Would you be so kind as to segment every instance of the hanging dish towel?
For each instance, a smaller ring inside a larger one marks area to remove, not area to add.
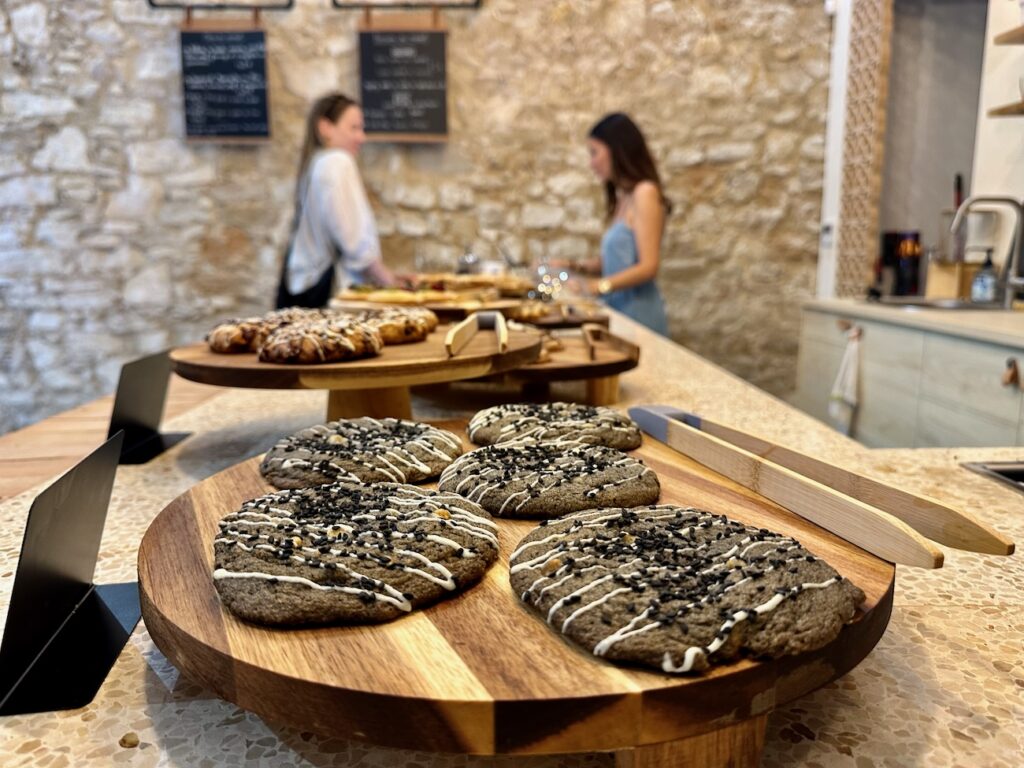
[[[844,434],[851,436],[858,402],[860,352],[861,329],[853,326],[847,334],[847,344],[831,391],[828,412],[835,426]]]

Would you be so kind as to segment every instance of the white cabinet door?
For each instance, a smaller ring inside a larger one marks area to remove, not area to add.
[[[989,447],[1014,445],[1017,438],[1017,425],[1008,421],[993,419],[979,412],[928,399],[922,399],[919,403],[916,447]]]
[[[925,341],[923,374],[921,384],[921,394],[923,398],[949,406],[952,414],[959,414],[965,428],[970,423],[972,414],[979,414],[990,421],[1002,424],[1014,436],[1009,440],[989,445],[1013,445],[1016,440],[1016,433],[1021,417],[1021,391],[1015,386],[1002,386],[1001,379],[1008,358],[1016,357],[1024,364],[1024,354],[1020,350],[969,340],[929,334]],[[950,441],[947,445],[963,445]]]
[[[910,447],[914,445],[923,350],[925,334],[920,331],[881,324],[864,322],[859,324],[863,330],[861,354],[860,403],[853,437],[869,447]]]

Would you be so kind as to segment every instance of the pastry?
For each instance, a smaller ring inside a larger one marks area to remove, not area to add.
[[[640,430],[628,417],[610,408],[599,406],[589,406],[560,402],[544,404],[512,404],[496,406],[479,412],[469,422],[469,437],[475,443],[484,445],[512,441],[541,441],[565,439],[629,450],[639,447],[641,440]]]
[[[317,308],[290,307],[269,312],[262,316],[260,327],[251,345],[252,352],[259,352],[271,334],[285,326],[299,324],[305,324],[321,322],[339,316],[331,311]]]
[[[260,470],[266,479],[277,488],[299,488],[338,481],[365,482],[383,481],[414,482],[434,477],[462,453],[462,442],[456,435],[426,424],[391,418],[379,419],[361,417],[309,427],[278,441],[262,460]]]
[[[335,317],[317,322],[302,322],[283,325],[269,334],[259,350],[259,359],[264,362],[310,364],[335,362],[377,355],[384,345],[379,331],[367,324],[345,317]]]
[[[436,315],[429,310],[418,307],[383,307],[379,309],[374,309],[353,313],[351,317],[379,329],[385,345],[423,341],[437,325]]]
[[[498,556],[496,526],[485,511],[460,496],[429,491],[413,486],[387,483],[367,486],[340,483],[307,489],[281,491],[254,499],[221,520],[214,545],[214,582],[224,606],[245,620],[273,625],[380,622],[390,620],[451,595],[479,580]]]
[[[543,523],[524,538],[510,558],[511,587],[556,630],[596,655],[612,660],[649,666],[670,673],[701,672],[711,664],[746,655],[775,658],[810,651],[831,642],[864,599],[864,593],[790,537],[749,526],[706,511],[667,505],[625,509],[588,510]]]
[[[658,500],[660,486],[655,473],[636,459],[618,450],[597,445],[579,444],[568,446],[558,443],[492,444],[465,454],[442,471],[438,489],[458,493],[479,504],[490,513],[504,517],[555,517],[571,512],[599,507],[629,507],[650,504]]]
[[[209,347],[213,352],[225,354],[247,352],[252,351],[255,340],[258,336],[261,328],[262,318],[258,317],[251,317],[226,321],[218,325],[207,334],[206,339]]]
[[[271,332],[285,325],[303,322],[318,321],[334,315],[324,310],[293,307],[269,312],[262,316],[228,320],[218,325],[206,335],[206,340],[212,352],[221,353],[258,352]]]

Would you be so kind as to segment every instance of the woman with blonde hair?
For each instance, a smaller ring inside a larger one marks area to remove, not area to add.
[[[330,93],[318,99],[309,112],[297,176],[293,228],[283,265],[276,306],[324,307],[336,288],[359,283],[394,285],[395,278],[383,262],[375,218],[369,203],[355,159],[365,139],[362,110],[355,101],[340,93]]]
[[[606,216],[610,225],[601,240],[600,278],[589,281],[590,291],[601,296],[605,303],[662,335],[668,334],[666,311],[656,280],[660,260],[661,242],[667,217],[672,206],[665,196],[655,163],[641,131],[627,114],[613,113],[604,117],[592,127],[587,140],[591,168],[605,187]]]

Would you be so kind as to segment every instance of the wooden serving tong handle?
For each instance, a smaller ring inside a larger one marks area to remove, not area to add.
[[[644,431],[707,467],[886,561],[925,568],[941,568],[944,557],[940,549],[905,523],[891,515],[838,492],[818,482],[691,426],[676,418],[677,412],[666,405],[629,408],[629,414]]]
[[[760,467],[761,479],[766,465],[789,473],[821,490],[840,505],[854,510],[855,515],[883,515],[912,533],[931,550],[935,550],[927,539],[952,547],[989,554],[1008,555],[1014,552],[1015,546],[1012,540],[966,513],[949,507],[933,499],[916,495],[830,464],[749,434],[667,406],[650,406],[639,410],[643,418],[667,417],[666,431],[678,436],[677,426],[687,433],[684,440],[702,454],[735,452],[741,454],[736,463]],[[828,525],[822,526],[877,554],[876,549],[853,539]],[[901,547],[907,531],[902,531],[891,544]],[[689,454],[709,466],[699,455]],[[907,561],[888,558],[893,562]]]
[[[508,351],[508,328],[504,317],[500,312],[494,311],[474,312],[456,325],[448,330],[445,340],[445,348],[449,358],[456,356],[481,330],[494,330],[497,336],[499,352],[503,354]]]
[[[1011,555],[1016,548],[1012,540],[963,511],[952,508],[926,496],[917,495],[822,461],[755,436],[687,413],[684,421],[697,429],[725,440],[767,460],[780,464],[846,495],[883,510],[904,521],[920,533],[938,543],[954,548],[988,554]]]

